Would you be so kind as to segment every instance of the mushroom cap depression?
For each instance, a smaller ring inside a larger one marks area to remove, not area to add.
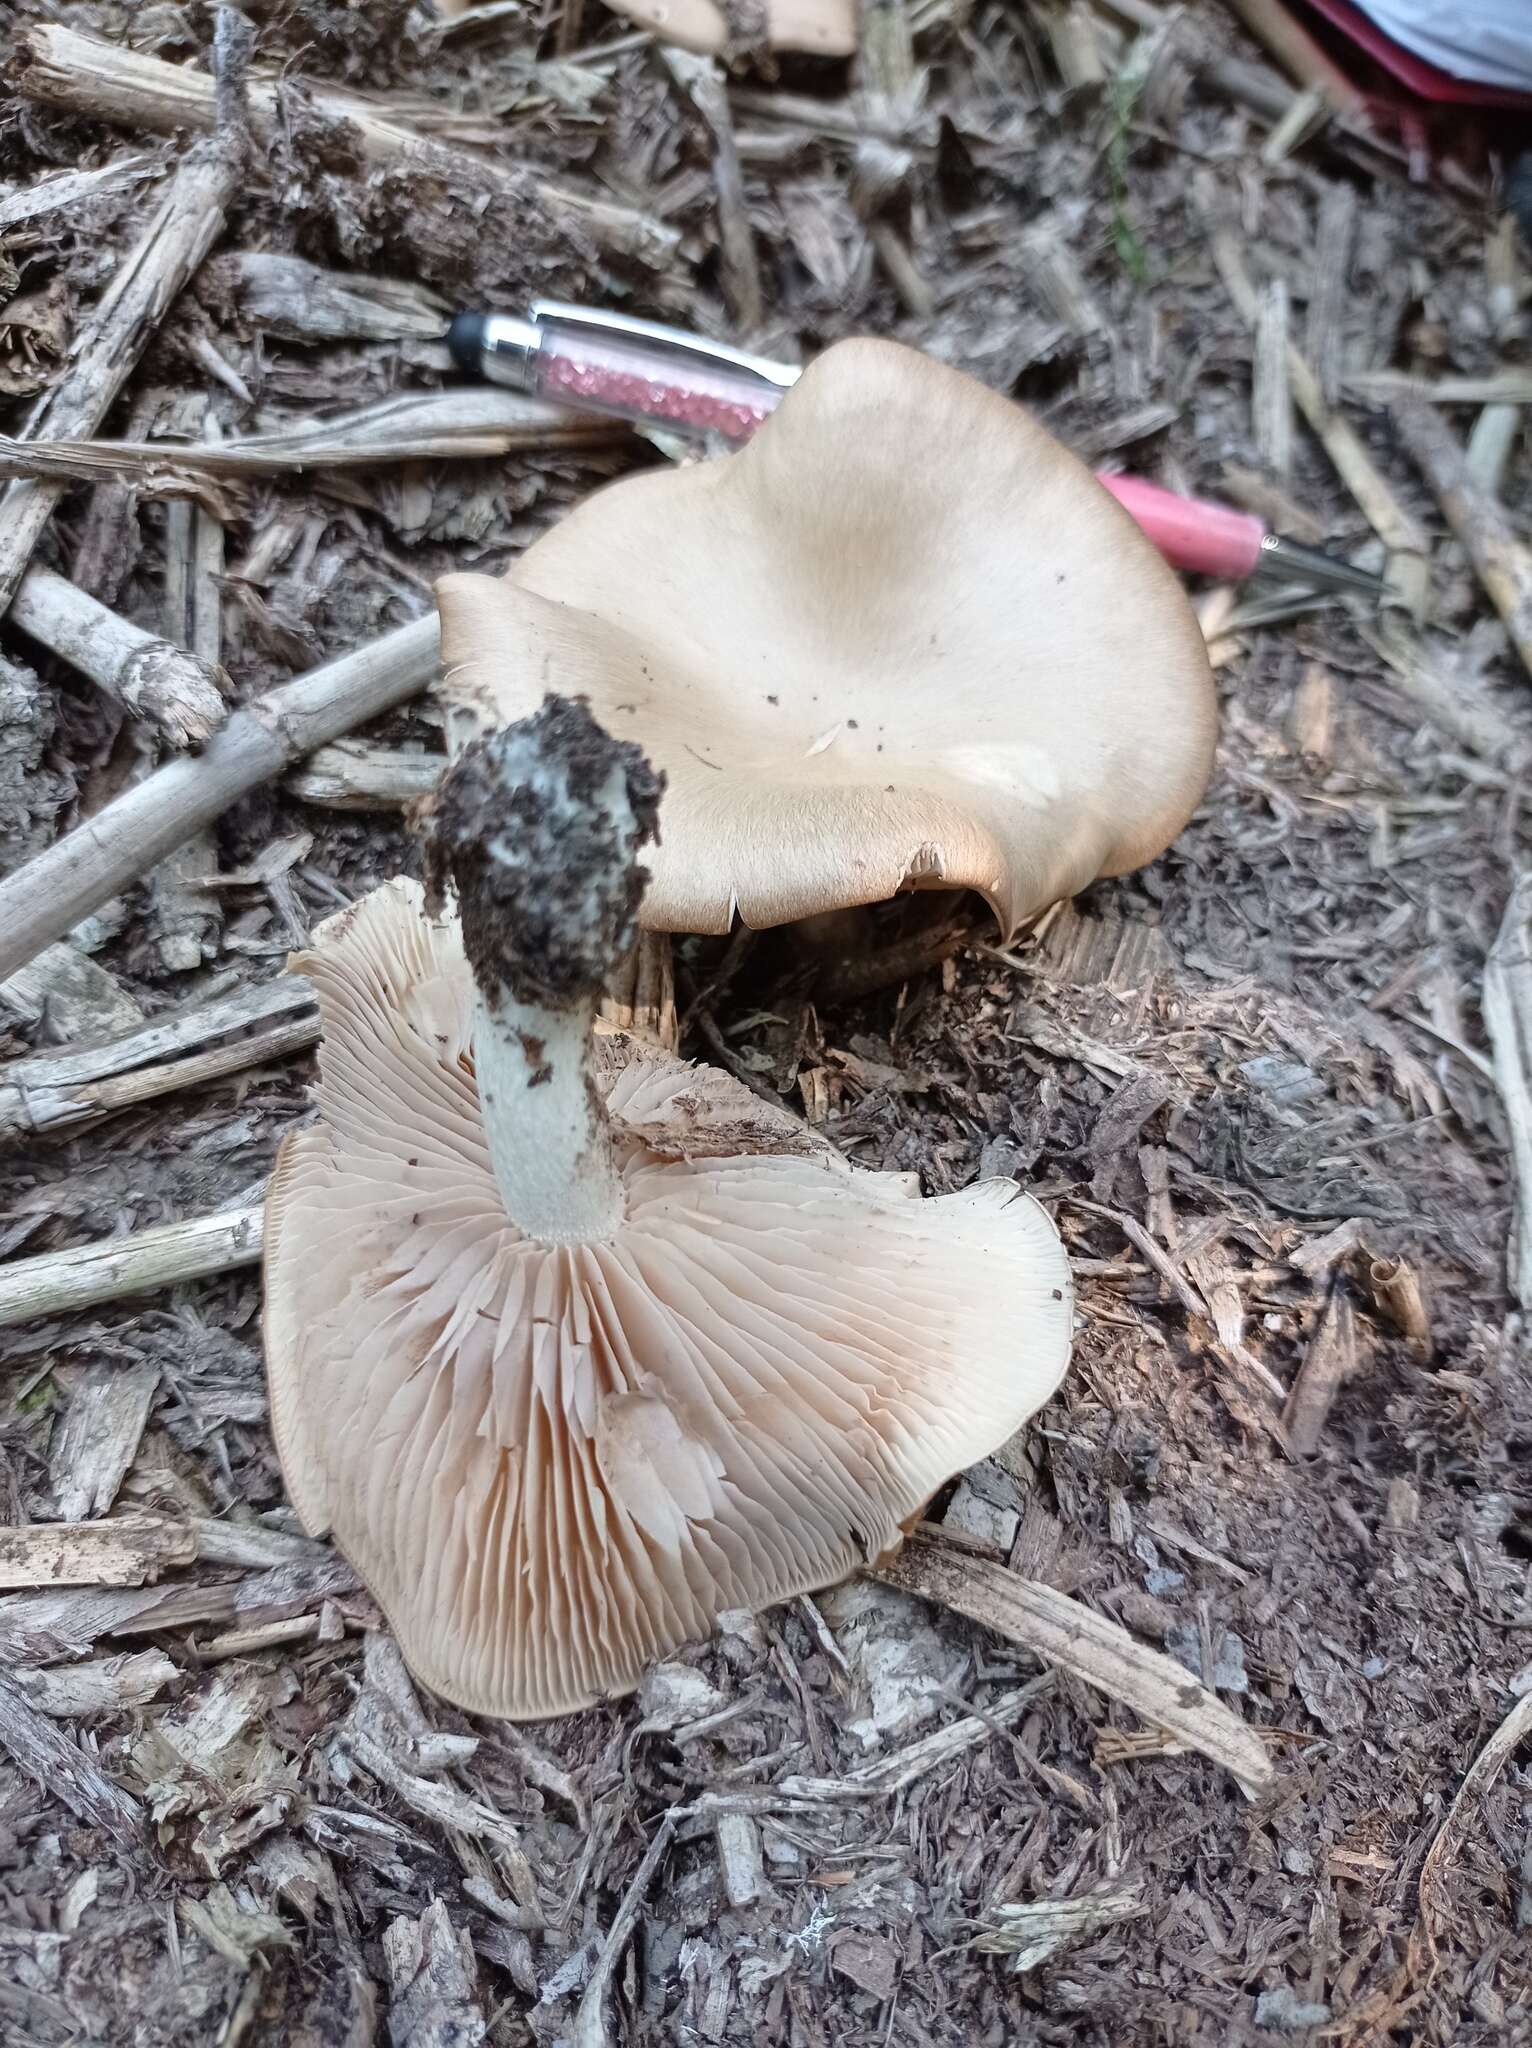
[[[417,1676],[463,1708],[519,1719],[556,1714],[632,1689],[650,1661],[709,1631],[722,1610],[760,1607],[833,1582],[899,1543],[902,1529],[946,1478],[1003,1443],[1052,1393],[1068,1363],[1073,1305],[1066,1256],[1046,1212],[1008,1181],[921,1201],[893,1176],[855,1173],[791,1116],[770,1110],[728,1077],[628,1043],[603,1078],[622,1178],[626,1217],[608,1242],[559,1247],[524,1238],[508,1220],[490,1169],[471,1057],[472,985],[455,922],[428,922],[415,884],[395,881],[321,927],[300,966],[317,988],[323,1019],[317,1123],[284,1141],[267,1202],[265,1331],[273,1428],[290,1497],[310,1533],[330,1532],[381,1603]]]
[[[852,339],[818,357],[746,447],[729,457],[631,477],[592,495],[521,557],[511,578],[455,573],[438,582],[447,695],[477,701],[494,725],[533,713],[548,688],[584,697],[613,736],[636,740],[668,781],[641,919],[650,928],[702,933],[766,926],[885,899],[910,886],[973,888],[989,902],[1006,936],[1047,904],[1153,859],[1182,828],[1208,783],[1215,735],[1215,691],[1199,626],[1172,570],[1088,470],[1024,411],[967,376],[894,343]]]
[[[856,49],[856,0],[766,0],[762,40],[769,49],[845,58]],[[719,55],[728,51],[734,35],[726,10],[717,0],[608,0],[613,10],[652,32],[661,40],[704,54]]]

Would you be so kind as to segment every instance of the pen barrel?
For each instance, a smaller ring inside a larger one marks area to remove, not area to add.
[[[1252,573],[1260,561],[1265,529],[1258,518],[1219,505],[1183,497],[1137,478],[1104,474],[1097,479],[1125,509],[1173,567],[1237,581]]]
[[[683,434],[715,433],[734,443],[746,440],[780,403],[784,390],[726,362],[683,359],[633,337],[574,328],[551,318],[539,322],[540,344],[526,366],[529,387],[550,401],[643,423],[671,426]]]

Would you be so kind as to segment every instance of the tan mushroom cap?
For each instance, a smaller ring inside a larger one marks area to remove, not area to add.
[[[835,57],[847,57],[856,49],[856,0],[764,0],[764,40],[770,49]],[[717,0],[606,0],[611,9],[652,32],[662,40],[704,54],[717,55],[727,51],[732,39],[731,25],[725,9]]]
[[[642,918],[650,928],[722,933],[737,915],[758,928],[888,898],[908,886],[970,887],[988,900],[1006,934],[1050,903],[1154,858],[1186,823],[1211,774],[1216,700],[1201,632],[1176,576],[1087,469],[1023,411],[966,376],[896,344],[855,339],[817,359],[748,446],[727,458],[632,477],[594,494],[530,549],[509,579],[450,574],[438,583],[448,690],[487,698],[499,723],[530,714],[547,688],[588,696],[594,716],[617,737],[634,739],[669,780]]]
[[[473,992],[456,924],[427,922],[417,886],[395,881],[321,928],[300,964],[316,985],[323,1018],[318,1124],[285,1140],[267,1201],[265,1330],[274,1432],[290,1496],[308,1530],[333,1536],[380,1601],[417,1676],[461,1707],[519,1719],[560,1713],[633,1688],[648,1662],[709,1631],[720,1611],[763,1606],[835,1581],[897,1543],[904,1524],[946,1478],[1005,1441],[1057,1386],[1068,1358],[1073,1310],[1067,1261],[1046,1212],[1008,1181],[915,1200],[893,1176],[854,1173],[791,1117],[767,1110],[731,1078],[630,1046],[602,1080],[617,1135],[627,1216],[610,1241],[562,1248],[525,1239],[505,1217],[483,1140],[470,1046]]]

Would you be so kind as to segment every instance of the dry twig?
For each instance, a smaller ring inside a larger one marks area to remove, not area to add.
[[[189,280],[222,231],[225,209],[239,186],[239,156],[219,141],[197,145],[185,158],[160,205],[95,308],[86,332],[76,343],[69,364],[29,420],[27,439],[88,435],[97,430],[169,306]],[[0,497],[0,608],[9,603],[62,493],[61,483],[34,479],[14,482]]]
[[[571,2048],[607,2048],[610,2040],[604,2014],[606,1998],[618,1965],[635,1929],[647,1890],[668,1848],[678,1819],[673,1809],[663,1816],[615,1915],[577,2011],[570,2034]]]
[[[258,1262],[261,1253],[263,1207],[249,1206],[190,1221],[160,1226],[131,1235],[0,1265],[0,1327],[95,1305]]]
[[[1507,1121],[1516,1191],[1515,1217],[1507,1258],[1508,1286],[1523,1309],[1532,1308],[1532,873],[1517,878],[1483,974],[1482,1015],[1491,1042],[1495,1075]]]
[[[164,133],[213,130],[216,114],[216,86],[211,76],[189,65],[178,65],[53,24],[40,24],[18,33],[13,72],[15,88],[27,99],[106,122]],[[307,96],[312,112],[353,143],[369,167],[411,164],[426,172],[434,167],[471,186],[505,190],[524,204],[529,184],[527,173],[464,149],[431,141],[359,96],[310,84]],[[529,185],[541,203],[614,251],[663,270],[673,262],[680,238],[677,230],[634,209],[583,194],[534,176]],[[300,81],[259,78],[248,82],[248,114],[253,138],[266,147],[281,141],[285,124],[282,100]]]
[[[406,700],[424,686],[434,669],[439,651],[438,621],[433,613],[254,699],[231,716],[198,758],[171,761],[0,883],[0,981],[219,816],[236,797],[274,777],[317,747]]]
[[[1355,1322],[1349,1299],[1339,1285],[1332,1290],[1288,1398],[1282,1421],[1294,1456],[1311,1456],[1318,1450],[1331,1405],[1346,1380],[1355,1372],[1357,1364]]]
[[[1126,1630],[1059,1592],[923,1534],[916,1534],[892,1559],[869,1568],[869,1575],[904,1592],[921,1596],[1019,1643],[1123,1703],[1227,1769],[1251,1798],[1272,1783],[1273,1767],[1261,1739],[1179,1664],[1137,1642]]]
[[[10,618],[23,631],[81,672],[173,749],[200,747],[224,719],[227,679],[220,666],[130,623],[61,576],[35,567],[24,574],[11,607]]]
[[[0,1069],[0,1140],[27,1134],[54,1134],[90,1126],[122,1108],[288,1056],[318,1041],[319,1019],[310,989],[300,978],[283,975],[262,986],[244,990],[172,1020],[153,1023],[108,1046],[26,1057]]]
[[[1398,399],[1393,410],[1402,440],[1434,494],[1504,625],[1528,675],[1532,679],[1532,551],[1518,536],[1498,502],[1475,482],[1467,466],[1466,451],[1440,414],[1416,398]]]
[[[68,439],[37,443],[0,438],[0,475],[47,477],[62,482],[99,482],[122,476],[155,489],[161,496],[194,496],[215,513],[225,510],[218,479],[419,461],[502,455],[520,449],[601,445],[628,434],[624,423],[581,415],[513,392],[486,388],[407,393],[324,419],[217,442],[120,442]]]
[[[1514,1753],[1532,1733],[1532,1692],[1527,1692],[1516,1702],[1470,1767],[1423,1861],[1419,1883],[1419,1920],[1428,1955],[1435,1958],[1437,1930],[1444,1913],[1442,1894],[1447,1870],[1471,1816],[1473,1803],[1486,1792]]]

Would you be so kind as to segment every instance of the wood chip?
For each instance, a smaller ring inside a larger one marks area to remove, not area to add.
[[[383,1934],[383,1952],[391,1989],[388,2022],[389,2048],[472,2048],[486,2036],[487,2028],[479,1998],[478,1980],[472,1945],[466,1934],[454,1928],[444,1903],[436,1898],[416,1921],[403,1916],[390,1922]]]
[[[124,1366],[98,1361],[87,1368],[71,1391],[63,1421],[56,1431],[50,1451],[50,1468],[57,1512],[62,1522],[108,1514],[138,1449],[160,1377],[158,1366],[145,1364]]]
[[[1329,1411],[1339,1390],[1357,1369],[1355,1322],[1348,1295],[1337,1285],[1332,1291],[1288,1397],[1283,1419],[1292,1453],[1300,1457],[1312,1456],[1319,1449]]]
[[[58,1798],[88,1826],[104,1829],[122,1848],[137,1849],[143,1842],[144,1816],[138,1801],[107,1777],[86,1752],[57,1729],[26,1696],[16,1679],[0,1670],[0,1748],[41,1787]]]
[[[160,1649],[119,1654],[47,1670],[19,1668],[13,1673],[21,1689],[40,1712],[52,1718],[71,1721],[99,1714],[119,1714],[147,1705],[180,1676],[179,1667]]]
[[[138,1514],[102,1521],[42,1523],[0,1528],[0,1590],[47,1586],[142,1586],[154,1583],[166,1569],[188,1565],[196,1558],[195,1540],[187,1523],[159,1516]]]
[[[1142,1915],[1148,1910],[1140,1886],[1107,1888],[1064,1899],[1003,1902],[985,1910],[985,1928],[970,1944],[979,1952],[1007,1956],[1012,1973],[1021,1974],[1039,1967],[1066,1945],[1108,1927]]]

